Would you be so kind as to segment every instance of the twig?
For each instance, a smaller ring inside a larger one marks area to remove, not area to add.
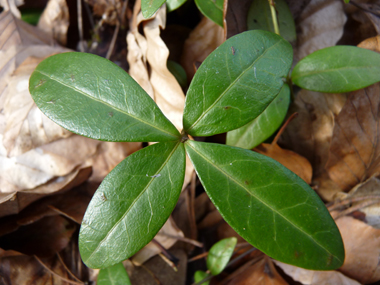
[[[152,242],[161,250],[163,255],[170,261],[170,263],[174,265],[174,270],[177,271],[177,268],[179,263],[179,259],[168,251],[168,250],[155,239],[153,239]]]
[[[286,121],[282,126],[276,135],[271,144],[271,145],[275,145],[277,142],[280,136],[281,136],[285,129],[292,120],[298,116],[298,113],[296,112],[292,114]]]
[[[83,27],[82,10],[82,5],[81,0],[77,0],[77,5],[78,23],[78,28],[80,41],[79,43],[79,47],[81,52],[84,52],[83,37]]]
[[[362,208],[368,207],[368,206],[379,203],[379,201],[375,201],[371,200],[366,202],[360,203],[345,210],[344,210],[338,214],[335,218],[335,220],[339,219],[339,218],[349,214],[353,212]]]
[[[73,274],[66,265],[62,259],[59,253],[57,251],[57,255],[59,260],[69,274],[69,275],[79,282],[83,282]]]
[[[48,267],[35,255],[34,256],[41,266],[42,266],[50,273],[66,282],[71,284],[78,285],[82,285],[86,283],[80,282],[78,282],[70,280],[61,276],[53,271]]]
[[[203,243],[199,242],[195,240],[184,237],[172,235],[164,233],[159,233],[159,235],[165,236],[171,238],[191,244],[197,247],[202,248],[204,246]]]
[[[107,52],[106,58],[109,59],[110,59],[111,56],[114,50],[114,48],[116,41],[120,26],[120,22],[118,21],[116,24],[115,30],[111,41],[110,46]]]
[[[365,196],[351,197],[338,202],[333,202],[326,205],[328,209],[330,212],[344,206],[352,204],[352,203],[370,199],[375,200],[377,200],[378,203],[380,199],[380,195],[367,195],[369,196]]]

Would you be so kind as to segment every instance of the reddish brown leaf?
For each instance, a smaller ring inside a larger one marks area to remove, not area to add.
[[[326,168],[332,180],[340,186],[342,190],[349,190],[357,184],[366,180],[371,177],[380,174],[380,160],[379,127],[380,89],[380,84],[378,83],[364,89],[353,92],[349,95],[347,101],[342,110],[336,119]]]

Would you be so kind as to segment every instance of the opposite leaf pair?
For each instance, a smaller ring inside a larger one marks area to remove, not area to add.
[[[303,180],[274,160],[251,151],[229,146],[191,141],[188,136],[208,136],[232,130],[247,124],[265,111],[280,91],[292,63],[292,50],[290,44],[277,35],[262,31],[249,31],[230,38],[207,58],[196,73],[187,93],[183,119],[184,130],[180,134],[141,87],[121,69],[107,60],[90,54],[76,53],[59,54],[43,61],[36,69],[30,79],[30,91],[37,105],[49,118],[73,132],[96,139],[111,141],[149,141],[158,142],[131,155],[118,165],[104,180],[89,205],[82,224],[79,240],[80,252],[85,263],[91,268],[103,268],[108,267],[132,256],[152,239],[163,225],[176,205],[184,179],[186,153],[190,158],[206,191],[226,221],[245,239],[253,245],[275,259],[309,269],[334,269],[342,265],[344,257],[343,244],[337,227],[320,199]]]

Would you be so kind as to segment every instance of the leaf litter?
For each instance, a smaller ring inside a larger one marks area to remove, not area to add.
[[[73,44],[68,24],[73,19],[63,1],[49,1],[37,28],[30,26],[21,20],[17,1],[0,1],[5,10],[0,14],[0,153],[0,248],[0,270],[4,273],[1,278],[20,284],[36,279],[36,284],[65,284],[65,279],[79,282],[95,280],[97,271],[86,268],[82,265],[77,247],[77,230],[92,194],[107,173],[128,155],[142,147],[140,143],[111,143],[94,141],[74,135],[56,125],[44,116],[34,105],[27,90],[27,80],[37,64],[49,55],[69,51],[60,45]],[[262,144],[261,150],[291,169],[296,165],[294,157],[301,157],[296,173],[307,181],[325,201],[330,202],[335,209],[332,213],[342,234],[346,250],[346,260],[340,271],[318,272],[292,267],[272,260],[257,251],[247,255],[212,280],[216,284],[296,284],[292,281],[304,284],[368,284],[380,280],[378,260],[380,212],[379,193],[378,111],[379,84],[348,94],[325,94],[303,90],[295,93],[293,102],[288,114],[298,111],[299,117],[290,123],[277,144]],[[186,177],[180,200],[174,213],[156,237],[158,244],[151,243],[124,264],[134,284],[185,284],[187,270],[193,270],[187,264],[187,257],[200,255],[214,243],[223,238],[234,236],[238,238],[237,256],[249,252],[247,244],[223,219],[204,193],[199,195],[200,188],[196,179],[192,179],[194,171],[188,163]],[[123,1],[88,0],[85,5],[91,10],[82,14],[85,21],[96,19],[99,29],[122,27],[118,33],[129,46],[121,55],[128,58],[129,72],[158,104],[168,118],[181,130],[185,86],[181,87],[166,66],[171,51],[164,39],[163,30],[172,28],[171,17],[195,9],[186,3],[179,9],[168,14],[164,7],[148,21],[143,19],[140,12],[140,0],[123,6]],[[379,30],[379,24],[373,14],[360,8],[368,8],[370,4],[360,2],[355,10],[337,0],[314,0],[310,1],[287,1],[298,26],[295,54],[296,61],[316,50],[342,42],[346,44],[357,44],[350,37],[356,40],[361,37],[349,33],[347,26],[354,21],[359,24],[355,32],[366,28],[369,34]],[[239,6],[231,0],[224,8],[225,24],[223,28],[204,17],[189,24],[191,32],[182,49],[175,51],[181,58],[180,62],[190,80],[201,62],[227,38],[245,30],[247,10],[252,1],[242,1]],[[172,270],[170,258],[162,257],[169,248],[180,261],[177,274]],[[378,37],[358,45],[379,52]],[[205,248],[201,250],[190,244],[197,234]],[[189,223],[180,223],[181,219],[194,222],[196,228],[189,231]],[[110,39],[106,39],[106,47],[111,48]],[[210,138],[216,142],[224,141],[218,137]],[[98,40],[87,38],[91,44]],[[196,265],[202,267],[202,258]],[[153,176],[159,180],[159,174]]]

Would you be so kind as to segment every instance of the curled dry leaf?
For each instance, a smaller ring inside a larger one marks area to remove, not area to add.
[[[223,28],[218,25],[212,21],[205,17],[204,17],[194,30],[190,33],[189,37],[185,42],[182,56],[181,63],[185,70],[187,75],[188,80],[191,81],[195,73],[197,64],[203,62],[208,55],[220,45],[225,41],[224,33]]]
[[[227,39],[235,35],[243,32],[247,30],[247,16],[250,6],[252,2],[251,0],[241,0],[239,1],[224,1],[229,3],[224,5],[225,23],[224,29],[224,33]]]
[[[346,17],[343,9],[344,5],[343,1],[339,0],[312,0],[306,8],[304,9],[299,17],[296,26],[301,30],[297,35],[298,39],[297,43],[297,47],[295,50],[295,60],[298,61],[314,51],[330,46],[334,46],[343,35],[343,28],[346,21]]]
[[[373,176],[380,175],[380,168],[379,157],[380,153],[379,135],[380,137],[379,128],[380,84],[378,83],[366,88],[350,93],[346,103],[340,113],[336,118],[333,135],[329,152],[329,158],[326,165],[329,175],[333,181],[341,187],[341,189],[347,191],[357,184],[364,181]]]
[[[346,216],[338,219],[336,222],[343,238],[345,249],[345,253],[346,255],[344,264],[340,269],[341,272],[350,277],[357,280],[363,284],[369,284],[380,280],[380,268],[379,264],[380,252],[380,230],[372,227],[358,220],[351,217]]]
[[[311,184],[312,176],[312,167],[309,161],[304,157],[292,151],[280,148],[277,144],[270,144],[262,143],[253,150],[257,152],[265,155],[272,158],[280,163],[292,171],[304,180],[306,183]]]
[[[360,285],[360,283],[352,279],[337,271],[317,271],[309,270],[282,263],[278,261],[273,262],[278,266],[289,276],[294,280],[299,282],[303,284],[309,284],[328,285],[332,284],[347,285]]]
[[[47,5],[40,18],[37,27],[44,31],[57,41],[62,45],[66,45],[68,26],[69,28],[69,10],[67,4],[65,0],[49,0]]]
[[[372,37],[365,40],[358,45],[358,47],[364,48],[367,49],[380,53],[380,36],[378,35],[379,36]]]
[[[290,108],[290,112],[298,112],[298,117],[291,121],[282,135],[280,141],[283,146],[298,153],[303,156],[311,163],[313,170],[313,178],[318,187],[317,191],[322,197],[328,201],[332,200],[335,193],[341,190],[337,186],[332,188],[333,183],[329,178],[324,168],[328,158],[328,151],[333,131],[334,121],[335,116],[338,115],[346,100],[346,95],[342,94],[326,94],[305,90],[301,90],[297,95],[296,99]]]

